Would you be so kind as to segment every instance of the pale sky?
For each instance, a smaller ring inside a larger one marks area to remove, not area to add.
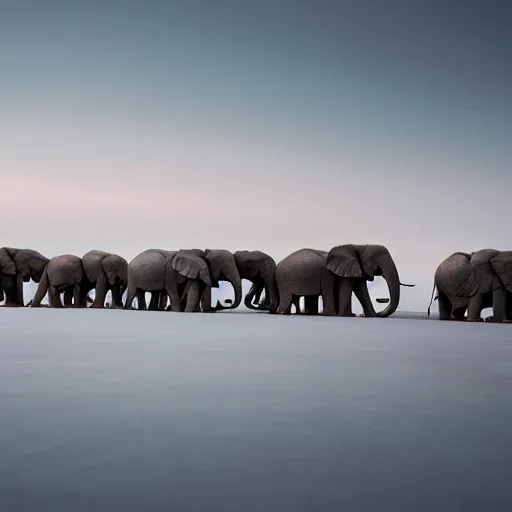
[[[412,1],[191,1],[15,1],[0,5],[0,105],[1,245],[33,248],[51,257],[65,252],[81,256],[90,249],[110,250],[130,259],[147,248],[177,249],[190,247],[264,250],[277,260],[302,247],[325,249],[344,243],[380,243],[389,247],[404,282],[417,284],[415,289],[403,289],[400,310],[427,310],[436,265],[453,251],[473,251],[486,247],[510,250],[512,133],[511,10],[504,2]]]

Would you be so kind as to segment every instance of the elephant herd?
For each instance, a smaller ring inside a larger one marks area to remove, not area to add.
[[[129,262],[119,255],[97,250],[90,251],[81,257],[70,254],[63,254],[49,259],[33,249],[0,248],[0,302],[5,301],[5,306],[24,306],[23,283],[31,280],[38,284],[34,298],[27,305],[38,308],[47,294],[49,307],[81,307],[104,308],[107,292],[112,294],[112,308],[134,309],[134,298],[139,310],[166,310],[176,312],[210,312],[238,308],[243,300],[247,308],[271,313],[290,314],[294,305],[296,312],[301,312],[300,299],[304,297],[304,313],[331,316],[352,316],[352,293],[359,299],[366,317],[387,317],[397,310],[400,298],[400,281],[397,268],[387,248],[381,245],[358,245],[348,244],[334,247],[329,251],[301,249],[291,254],[278,263],[268,254],[255,250],[242,250],[234,252],[218,249],[185,249],[177,250],[149,249],[139,254]],[[390,298],[380,300],[389,303],[383,311],[375,311],[368,292],[367,282],[373,280],[375,276],[383,276],[390,291]],[[212,288],[219,287],[219,281],[229,282],[234,290],[234,300],[212,304]],[[242,297],[242,279],[248,280],[253,284],[246,296]],[[146,296],[149,292],[151,301],[146,305]],[[323,307],[320,314],[319,301],[322,297]],[[89,297],[91,290],[95,291],[94,300]]]
[[[388,249],[382,245],[370,244],[364,245],[346,244],[335,246],[328,251],[306,248],[295,251],[277,263],[269,254],[256,250],[242,250],[234,252],[218,249],[144,250],[129,262],[119,255],[93,249],[81,257],[67,253],[50,259],[33,249],[0,248],[0,301],[7,306],[25,306],[23,283],[31,280],[38,284],[34,298],[27,305],[38,308],[47,294],[49,307],[81,307],[104,308],[107,292],[112,296],[110,308],[134,309],[135,298],[139,310],[183,312],[211,312],[238,308],[243,300],[246,308],[280,314],[290,314],[294,305],[296,313],[331,316],[352,316],[352,295],[360,301],[365,317],[389,317],[399,306],[401,286],[415,286],[401,283],[396,265]],[[456,252],[440,263],[435,273],[433,295],[436,288],[440,320],[480,321],[483,308],[492,307],[494,321],[503,322],[512,321],[512,252],[486,249],[471,254]],[[376,276],[383,276],[389,288],[389,299],[376,299],[388,305],[381,311],[375,311],[367,285]],[[234,299],[212,305],[212,288],[219,287],[219,281],[229,282],[234,290]],[[242,279],[248,280],[253,284],[246,296],[242,297]],[[304,311],[300,307],[300,298],[304,296]],[[93,289],[95,293],[93,300],[88,295]],[[151,299],[146,305],[146,296],[149,292]],[[319,297],[323,305],[320,313]]]

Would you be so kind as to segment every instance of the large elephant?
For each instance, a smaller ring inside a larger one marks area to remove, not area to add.
[[[251,281],[253,284],[250,291],[245,298],[244,303],[247,308],[253,310],[262,310],[276,313],[279,302],[277,288],[275,278],[276,264],[274,259],[269,255],[261,251],[253,250],[254,251],[242,250],[233,253],[234,258],[241,278]],[[260,303],[261,294],[265,291],[265,300]],[[256,304],[252,303],[254,299]]]
[[[293,297],[306,296],[306,310],[317,310],[318,296],[322,296],[324,307],[323,315],[353,316],[351,305],[352,291],[360,301],[366,317],[387,317],[396,311],[400,297],[400,286],[415,286],[401,284],[396,266],[387,248],[381,245],[358,245],[349,244],[333,247],[329,252],[311,249],[302,249],[291,254],[277,265],[276,274],[280,299],[279,314],[289,314]],[[381,275],[386,281],[391,294],[388,306],[382,312],[376,312],[368,292],[367,281]]]
[[[95,289],[95,297],[91,308],[103,308],[105,304],[105,298],[108,291],[112,292],[112,307],[119,308],[123,307],[122,300],[122,296],[128,285],[128,262],[122,257],[116,254],[106,252],[97,250],[91,250],[82,257],[82,263],[84,271],[84,277],[81,288],[82,305],[85,305],[87,294],[93,289]]]
[[[72,302],[75,307],[81,307],[82,305],[80,289],[84,274],[81,259],[77,256],[69,254],[64,254],[51,259],[46,266],[43,273],[34,298],[32,302],[32,307],[39,307],[43,298],[48,292],[50,307],[62,307],[62,303],[59,294],[64,293],[66,306],[71,306]]]
[[[473,253],[455,252],[440,263],[436,270],[434,278],[434,292],[437,287],[439,315],[441,320],[464,320],[467,310],[467,321],[481,321],[481,313],[484,308],[492,307],[494,320],[498,322],[510,321],[507,303],[511,301],[512,287],[512,251],[500,251],[493,249],[484,249]]]
[[[171,303],[169,308],[173,311],[197,312],[202,311],[215,311],[237,308],[241,301],[241,280],[232,252],[221,250],[182,249],[177,251],[150,250],[140,254],[130,262],[128,274],[128,294],[126,307],[131,307],[131,302],[139,290],[153,292],[150,309],[163,309],[168,298]],[[218,303],[215,307],[211,307],[211,287],[217,287],[220,280],[230,281],[235,291],[235,299],[229,307]]]
[[[180,298],[178,288],[179,277],[176,271],[173,267],[173,260],[177,252],[159,249],[149,249],[141,253],[130,261],[127,272],[128,278],[128,289],[125,309],[133,309],[133,300],[137,295],[138,309],[142,310],[146,308],[144,293],[149,292],[154,296],[160,297],[160,293],[164,291],[170,296],[173,311],[180,312]]]
[[[356,245],[352,244],[346,244],[333,247],[327,255],[326,264],[327,268],[336,278],[334,286],[334,293],[337,294],[336,307],[338,316],[353,316],[351,305],[352,291],[357,296],[366,317],[388,317],[396,311],[400,300],[400,286],[412,287],[416,285],[401,284],[396,265],[389,251],[385,246],[377,244]],[[383,311],[376,312],[368,292],[367,281],[373,281],[375,276],[382,276],[388,285],[390,297],[388,304]]]
[[[326,267],[327,251],[305,248],[294,252],[279,262],[276,267],[276,279],[279,296],[278,314],[290,314],[294,297],[322,296],[323,302],[323,315],[330,316],[335,315],[334,288],[334,277]]]
[[[6,306],[24,306],[23,282],[28,282],[32,279],[34,282],[39,283],[45,268],[49,261],[43,254],[31,249],[23,249],[4,247],[0,249],[0,302],[5,296]]]

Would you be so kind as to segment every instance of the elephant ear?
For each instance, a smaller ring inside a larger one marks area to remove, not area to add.
[[[497,255],[493,257],[491,261],[491,265],[495,272],[498,276],[501,281],[508,292],[512,292],[512,251],[500,251]]]
[[[45,268],[49,261],[50,260],[40,253],[31,249],[23,251],[26,253],[28,260],[28,265],[30,273],[30,277],[34,282],[39,283],[43,274]]]
[[[115,283],[117,278],[121,280],[127,280],[123,278],[125,278],[127,273],[127,262],[122,258],[114,254],[110,254],[102,259],[102,265],[109,283],[112,287]]]
[[[0,248],[0,272],[5,274],[14,275],[18,272],[15,264],[7,248]]]
[[[187,254],[178,250],[178,252],[172,261],[172,268],[181,275],[189,279],[199,279],[211,287],[212,284],[207,264],[202,258],[193,254]]]
[[[32,275],[30,264],[31,256],[29,250],[14,250],[16,251],[11,251],[11,255],[19,272],[21,273],[24,281],[29,282]]]
[[[483,249],[472,254],[470,261],[471,268],[474,273],[475,278],[478,289],[479,292],[484,293],[491,292],[493,287],[493,281],[495,270],[491,267],[491,262],[499,253],[499,251],[492,249]]]
[[[327,255],[327,267],[329,271],[341,277],[347,277],[354,278],[363,276],[363,271],[361,267],[355,246],[350,244],[333,247]]]

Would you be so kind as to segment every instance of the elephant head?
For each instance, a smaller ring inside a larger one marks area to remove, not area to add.
[[[49,261],[50,260],[37,251],[30,249],[16,249],[13,254],[15,263],[18,269],[21,273],[25,282],[28,282],[31,278],[35,283],[39,283],[42,277],[44,271]]]
[[[415,285],[405,285],[400,282],[398,271],[389,251],[386,247],[377,244],[359,245],[347,244],[332,248],[327,255],[327,267],[332,273],[341,277],[353,278],[363,278],[372,282],[375,276],[381,276],[385,279],[389,289],[390,299],[386,308],[380,312],[375,312],[372,302],[368,300],[368,304],[374,316],[383,317],[387,317],[394,313],[398,306],[400,298],[400,286],[407,286],[411,287]]]
[[[208,249],[204,251],[205,255],[205,259],[208,263],[209,268],[212,281],[212,286],[218,287],[219,280],[229,282],[233,286],[235,298],[233,302],[228,306],[223,306],[218,300],[215,309],[217,311],[227,309],[235,309],[240,305],[242,297],[242,280],[233,254],[227,250],[213,249]]]

